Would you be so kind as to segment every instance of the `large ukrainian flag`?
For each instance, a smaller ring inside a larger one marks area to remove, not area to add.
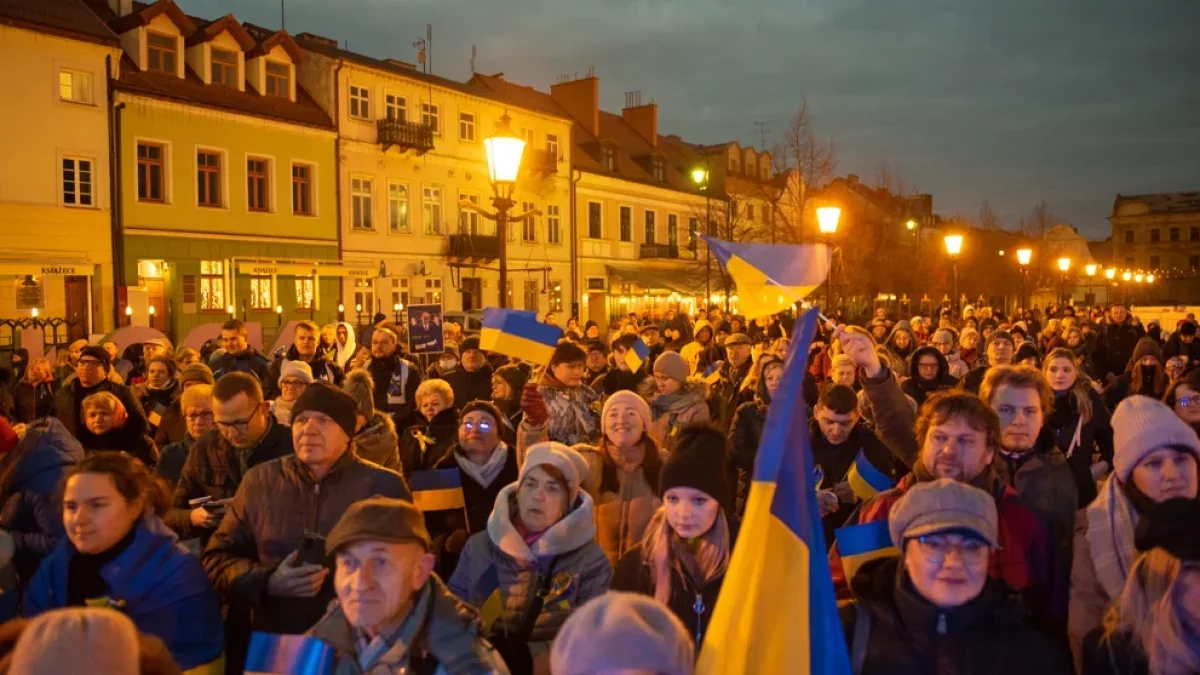
[[[782,381],[772,403],[761,440],[744,520],[697,664],[696,675],[740,675],[746,673],[794,673],[798,675],[850,675],[850,667],[824,546],[824,536],[816,499],[811,448],[802,389],[805,361],[819,314],[812,309],[804,315],[792,345]]]
[[[749,320],[775,314],[804,299],[826,280],[830,267],[830,248],[823,244],[797,245],[728,242],[701,235],[709,249],[723,264],[737,286],[740,312]]]
[[[562,334],[561,329],[538,321],[535,313],[531,312],[493,308],[488,308],[484,310],[480,340],[480,348],[486,351],[495,351],[509,356],[539,364],[548,364]]]

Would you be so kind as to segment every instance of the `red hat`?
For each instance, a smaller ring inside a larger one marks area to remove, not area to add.
[[[16,449],[20,441],[20,439],[17,434],[9,423],[4,417],[0,416],[0,455],[6,454]]]

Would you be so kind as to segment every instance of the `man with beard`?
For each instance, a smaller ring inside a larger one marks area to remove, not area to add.
[[[1001,533],[1000,547],[992,551],[988,575],[1006,582],[1019,596],[1033,615],[1034,623],[1061,642],[1065,616],[1066,580],[1056,550],[1052,532],[992,467],[997,452],[1002,451],[1001,422],[997,413],[974,394],[956,391],[937,392],[927,400],[918,418],[889,368],[884,367],[866,336],[839,330],[835,335],[844,350],[863,371],[862,385],[874,410],[877,434],[893,455],[911,467],[912,473],[901,479],[895,488],[881,493],[862,505],[856,517],[846,524],[858,524],[886,520],[893,504],[917,482],[946,478],[968,483],[991,494],[996,499]],[[836,546],[830,552],[830,564],[839,597],[849,598],[848,582]]]
[[[403,357],[399,345],[399,338],[393,330],[387,327],[376,329],[371,338],[371,357],[364,368],[371,374],[374,383],[375,409],[391,413],[397,429],[407,429],[414,421],[416,391],[422,381],[419,370],[413,363]]]
[[[264,395],[267,400],[276,399],[280,394],[280,374],[284,365],[291,361],[301,361],[308,365],[315,381],[325,382],[339,387],[343,376],[342,369],[319,354],[318,346],[320,329],[314,322],[305,320],[297,324],[294,330],[293,343],[281,357],[276,359],[271,365],[263,385]]]
[[[454,400],[463,405],[476,400],[489,400],[492,392],[492,380],[493,368],[487,361],[485,353],[480,348],[480,339],[477,335],[464,339],[460,346],[461,359],[458,367],[442,378],[450,385],[454,393]]]

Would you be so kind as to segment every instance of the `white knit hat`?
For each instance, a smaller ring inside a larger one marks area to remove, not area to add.
[[[607,426],[608,412],[612,406],[621,403],[633,406],[642,420],[644,430],[648,431],[651,426],[651,411],[647,402],[635,392],[627,390],[620,390],[611,395],[605,402],[601,412],[601,421],[602,433],[607,434]]]
[[[284,363],[280,371],[280,381],[290,377],[300,379],[309,384],[314,383],[314,377],[311,368],[306,362],[298,360],[291,360]]]
[[[1111,418],[1114,435],[1114,467],[1116,475],[1123,481],[1127,481],[1133,470],[1146,456],[1158,449],[1168,446],[1188,449],[1200,459],[1200,439],[1192,428],[1177,416],[1170,407],[1160,401],[1146,396],[1134,395],[1128,397],[1119,404]]]
[[[525,453],[525,459],[519,474],[518,483],[534,468],[544,465],[552,465],[562,472],[568,481],[569,504],[573,504],[578,496],[580,486],[589,474],[589,468],[586,460],[576,451],[561,443],[549,441],[532,444]]]

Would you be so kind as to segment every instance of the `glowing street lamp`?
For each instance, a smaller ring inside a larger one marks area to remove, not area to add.
[[[1069,299],[1065,290],[1067,275],[1071,265],[1072,260],[1068,257],[1062,257],[1057,260],[1058,267],[1061,272],[1061,301],[1065,304],[1069,304]]]
[[[1116,275],[1116,268],[1109,268],[1105,270],[1105,277],[1110,281],[1114,280]]]
[[[1155,275],[1151,274],[1148,274],[1146,278],[1146,282],[1149,283],[1153,283],[1155,279]]]
[[[1139,273],[1135,274],[1134,276],[1135,282],[1139,284],[1143,283],[1145,278],[1143,274],[1139,272]]]
[[[507,227],[509,223],[508,211],[516,204],[512,198],[513,190],[518,177],[526,143],[524,139],[513,132],[511,126],[511,119],[506,112],[500,119],[494,134],[484,140],[489,172],[489,178],[494,190],[493,203],[496,213],[483,215],[497,222],[497,234],[499,241],[499,289],[507,289]],[[505,293],[500,292],[499,308],[507,308],[508,300]],[[520,221],[534,214],[526,214]]]
[[[910,218],[906,223],[906,227],[909,231],[913,231],[916,229],[917,225],[916,221]]]
[[[1028,266],[1031,261],[1033,251],[1029,248],[1021,248],[1016,251],[1017,260],[1019,264],[1022,278],[1021,298],[1022,308],[1028,306],[1028,301],[1026,297],[1028,278]]]
[[[1127,282],[1131,281],[1133,274],[1128,270],[1124,272],[1122,277],[1125,282]]]
[[[958,288],[958,283],[957,260],[962,251],[964,240],[963,234],[947,234],[944,238],[944,243],[946,251],[952,260],[953,280],[953,289],[954,293],[952,307],[956,315],[958,314],[959,293]]]
[[[841,212],[840,207],[830,206],[816,208],[819,230],[825,238],[827,246],[832,250],[832,236],[836,233]],[[825,313],[832,315],[833,306],[832,299],[833,275],[832,262],[832,253],[830,259],[830,267],[826,283],[826,302]]]

